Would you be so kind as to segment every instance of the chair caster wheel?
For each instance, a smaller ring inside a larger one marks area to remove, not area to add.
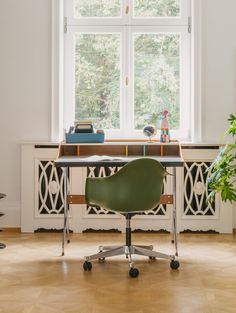
[[[0,249],[2,249],[6,248],[6,245],[2,243],[0,243]]]
[[[171,270],[172,269],[178,269],[180,265],[179,261],[175,260],[172,260],[170,263]]]
[[[97,259],[100,261],[105,261],[105,257],[101,258]]]
[[[92,267],[92,263],[88,261],[85,261],[83,265],[83,269],[86,271],[91,271]]]
[[[70,239],[68,239],[67,241],[68,245],[70,243]]]
[[[129,273],[130,277],[134,278],[138,276],[139,274],[139,270],[136,268],[131,268],[129,271]]]
[[[156,258],[157,257],[149,256],[150,261],[151,260],[155,260]]]

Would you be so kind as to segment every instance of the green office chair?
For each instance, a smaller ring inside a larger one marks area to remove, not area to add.
[[[177,269],[179,264],[174,255],[169,255],[153,251],[153,246],[131,245],[131,229],[130,222],[132,217],[137,214],[153,209],[159,204],[161,195],[163,190],[163,185],[164,177],[168,174],[161,164],[156,160],[149,158],[143,158],[129,162],[116,173],[112,176],[101,178],[87,178],[86,183],[86,187],[85,198],[88,205],[101,207],[113,212],[119,213],[125,216],[126,220],[126,243],[122,246],[110,247],[100,246],[98,253],[85,257],[85,261],[83,265],[84,270],[88,271],[92,269],[92,265],[90,261],[96,259],[103,260],[108,257],[125,254],[129,260],[130,268],[129,275],[136,278],[139,274],[138,269],[134,267],[134,263],[132,259],[132,254],[135,254],[147,256],[151,259],[159,258],[170,259],[170,265],[172,269]]]

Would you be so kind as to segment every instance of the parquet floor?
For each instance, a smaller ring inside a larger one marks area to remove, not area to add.
[[[0,242],[7,243],[7,248],[0,251],[0,313],[122,313],[236,313],[236,235],[229,235],[181,234],[179,245],[181,267],[176,271],[170,270],[169,261],[163,260],[152,261],[140,256],[136,256],[136,266],[140,271],[139,278],[130,278],[128,274],[128,263],[124,257],[117,257],[103,262],[94,261],[92,272],[84,272],[82,267],[84,255],[96,252],[98,244],[118,244],[123,242],[124,236],[120,234],[76,234],[71,236],[71,242],[66,248],[66,255],[61,258],[61,235],[51,233],[29,234],[12,233],[4,231],[0,233]],[[169,235],[157,234],[133,234],[133,241],[138,244],[152,244],[162,252],[172,252]]]

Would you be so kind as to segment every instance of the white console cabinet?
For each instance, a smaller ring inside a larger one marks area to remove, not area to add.
[[[62,229],[63,225],[64,199],[64,177],[61,169],[56,169],[53,164],[58,152],[58,145],[49,143],[39,144],[22,144],[21,218],[21,232],[33,232],[40,229],[49,230]],[[206,204],[206,199],[208,192],[208,188],[206,183],[207,175],[206,170],[218,152],[219,145],[193,144],[182,144],[182,152],[185,163],[184,168],[177,168],[177,211],[178,231],[213,231],[221,233],[232,233],[233,227],[232,206],[229,204],[222,203],[218,197],[213,205]],[[123,218],[116,214],[112,214],[103,209],[88,207],[85,205],[70,205],[70,229],[76,232],[81,232],[88,229],[101,230],[117,229],[123,231],[125,226]],[[147,213],[133,218],[132,226],[134,229],[147,230],[162,230],[171,231],[171,206],[161,206]],[[87,176],[103,176],[111,174],[118,169],[110,167],[108,168],[100,167],[98,168],[76,168],[70,169],[69,174],[70,189],[71,193],[78,194],[84,193],[84,183]],[[171,193],[171,177],[169,177],[165,184],[165,193]]]

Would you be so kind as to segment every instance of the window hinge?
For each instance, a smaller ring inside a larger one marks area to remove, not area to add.
[[[129,82],[129,78],[127,76],[125,79],[125,85],[128,86]]]
[[[191,33],[191,18],[189,15],[188,20],[188,33]]]
[[[129,13],[129,5],[126,5],[125,12],[126,15],[130,14]]]
[[[64,17],[64,33],[66,34],[68,29],[67,26],[67,17]]]

